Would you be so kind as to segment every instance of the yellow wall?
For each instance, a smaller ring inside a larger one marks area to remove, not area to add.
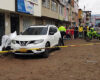
[[[82,19],[82,11],[83,10],[79,9],[78,14],[78,18],[81,19]]]

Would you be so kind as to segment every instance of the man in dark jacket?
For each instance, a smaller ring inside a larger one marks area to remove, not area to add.
[[[78,29],[77,25],[74,29],[74,37],[75,39],[78,38]]]

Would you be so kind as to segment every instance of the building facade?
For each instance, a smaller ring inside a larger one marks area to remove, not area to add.
[[[83,11],[84,10],[80,9],[78,11],[78,16],[79,26],[83,26],[84,24],[84,16]]]
[[[91,24],[96,27],[100,27],[100,14],[95,14],[91,16]]]
[[[0,41],[1,43],[1,39],[3,35],[13,33],[11,32],[17,31],[17,35],[18,34],[31,25],[37,24],[36,23],[36,19],[39,17],[41,17],[41,1],[39,0],[10,0],[10,4],[8,0],[0,0],[0,33],[1,31],[0,36]]]
[[[76,4],[77,2],[75,3],[74,0],[10,0],[10,4],[8,0],[0,0],[0,31],[1,29],[0,40],[1,38],[4,34],[9,34],[15,31],[17,31],[17,35],[18,34],[24,30],[31,25],[40,25],[53,24],[57,26],[63,25],[67,26],[65,25],[71,25],[73,23],[77,24],[75,18],[76,20],[77,10]],[[73,5],[75,4],[75,6]]]

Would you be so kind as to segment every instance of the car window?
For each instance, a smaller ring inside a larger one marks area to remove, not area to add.
[[[48,27],[32,27],[34,28],[29,28],[25,30],[22,34],[23,35],[46,35],[47,33]]]
[[[56,33],[57,32],[57,28],[55,27],[50,27],[50,28],[49,32],[53,32]]]

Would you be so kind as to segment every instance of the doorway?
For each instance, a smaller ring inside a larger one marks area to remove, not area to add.
[[[5,17],[4,13],[0,13],[0,46],[1,44],[2,37],[5,33]]]
[[[13,14],[10,15],[11,25],[11,33],[12,33],[16,31],[18,35],[19,33],[19,15]]]

